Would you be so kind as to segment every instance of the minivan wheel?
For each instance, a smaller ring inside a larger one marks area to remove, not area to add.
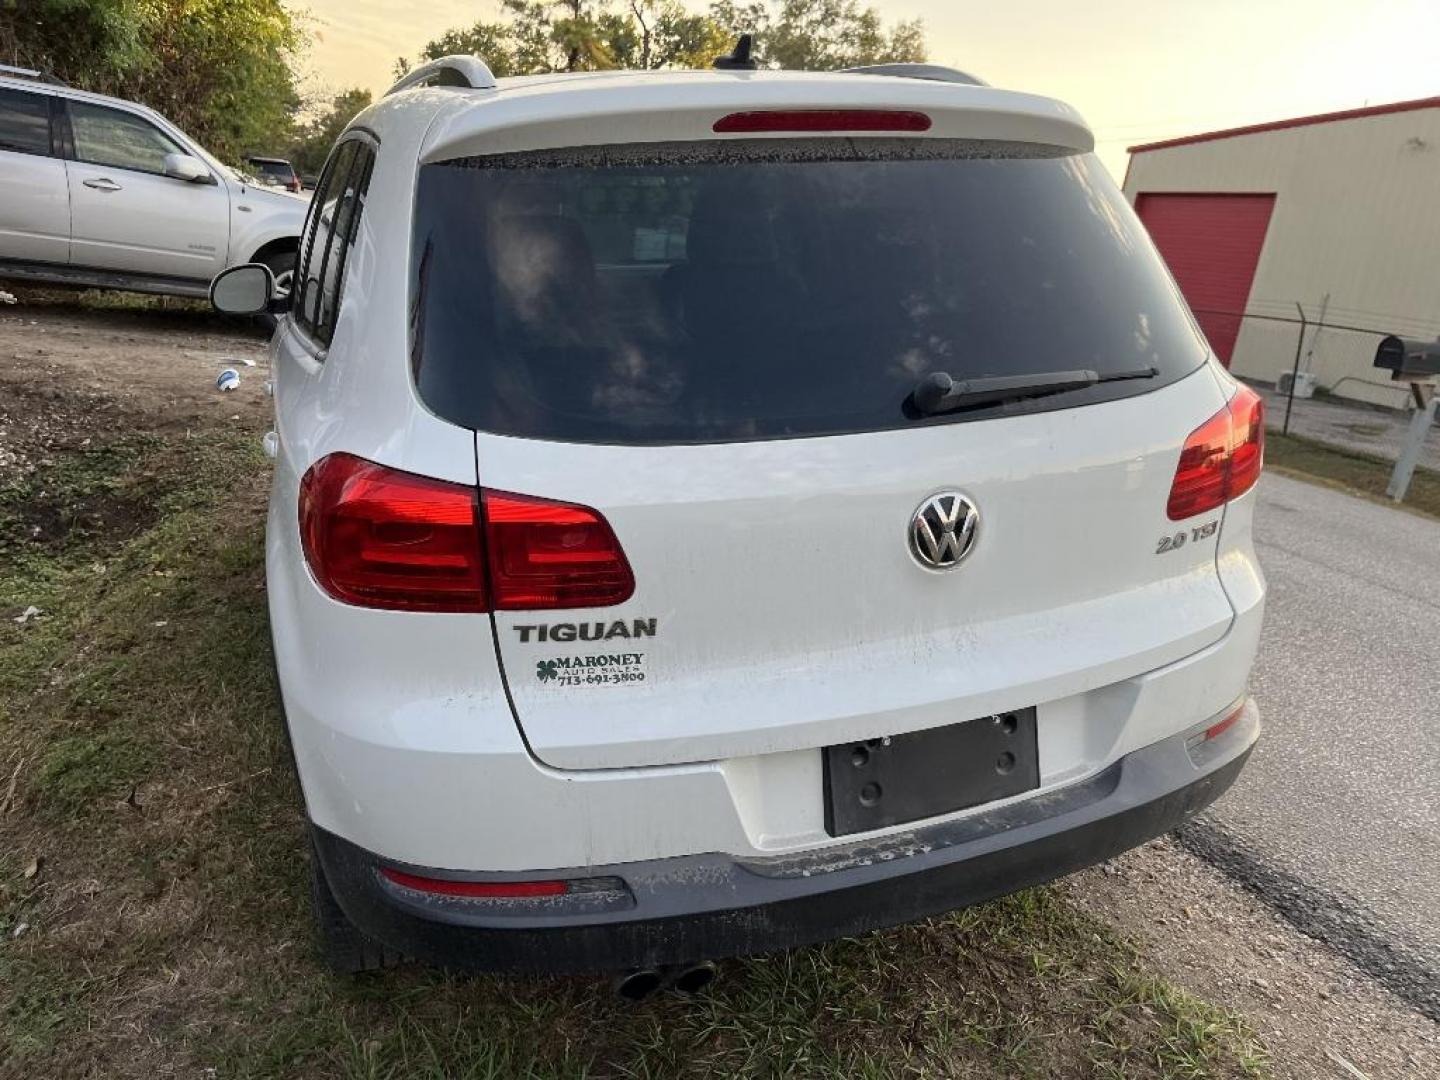
[[[312,908],[324,960],[335,973],[349,975],[395,967],[405,960],[401,954],[378,943],[361,932],[346,916],[336,900],[326,878],[317,853],[312,842],[310,857],[310,871],[312,891]]]

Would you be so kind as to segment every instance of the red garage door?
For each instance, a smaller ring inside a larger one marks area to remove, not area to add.
[[[1136,209],[1173,274],[1217,355],[1228,368],[1239,331],[1274,205],[1275,194],[1148,194],[1138,195]]]

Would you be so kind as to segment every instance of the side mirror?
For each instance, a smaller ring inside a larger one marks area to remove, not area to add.
[[[272,272],[268,266],[258,263],[247,263],[224,270],[213,279],[209,291],[209,297],[213,306],[222,313],[240,315],[257,315],[274,310],[276,289]]]
[[[206,184],[218,183],[207,167],[199,159],[187,154],[171,153],[164,157],[164,175],[184,182]]]

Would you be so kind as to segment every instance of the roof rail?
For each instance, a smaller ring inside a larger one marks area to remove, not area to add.
[[[386,92],[386,96],[414,86],[423,85],[483,89],[495,89],[496,78],[482,59],[475,55],[456,54],[443,57],[423,64],[408,72]]]
[[[960,70],[938,65],[905,62],[860,66],[841,69],[844,73],[856,73],[896,77],[904,77],[977,86],[989,86],[983,80]]]
[[[67,85],[63,81],[43,70],[26,68],[12,65],[0,64],[0,75],[29,78],[44,82],[62,86]]]

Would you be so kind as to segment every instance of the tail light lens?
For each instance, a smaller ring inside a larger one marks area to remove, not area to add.
[[[299,503],[300,531],[307,561],[320,587],[337,600],[363,607],[418,611],[479,612],[495,610],[591,607],[619,604],[634,594],[634,576],[614,532],[599,512],[585,507],[503,492],[494,492],[390,469],[352,455],[338,452],[315,463],[302,480]]]
[[[307,472],[300,487],[300,529],[306,558],[319,584],[336,599],[363,607],[431,611],[486,611],[477,493],[474,488],[389,469],[343,452],[323,458]]]
[[[1265,408],[1264,400],[1253,390],[1242,386],[1228,404],[1233,420],[1229,488],[1228,498],[1234,499],[1251,489],[1259,479],[1263,466]]]
[[[634,576],[616,536],[600,513],[590,508],[504,492],[485,491],[483,503],[491,580],[496,610],[572,608],[615,605],[634,594]]]
[[[923,112],[899,110],[847,109],[843,110],[774,110],[739,112],[726,115],[712,124],[715,133],[771,133],[786,132],[807,133],[830,132],[925,132],[932,126],[931,118]]]
[[[1242,385],[1223,408],[1193,432],[1187,439],[1182,450],[1167,505],[1167,515],[1172,520],[1182,520],[1215,508],[1243,494],[1254,486],[1262,470],[1264,437],[1264,401],[1256,392]]]

